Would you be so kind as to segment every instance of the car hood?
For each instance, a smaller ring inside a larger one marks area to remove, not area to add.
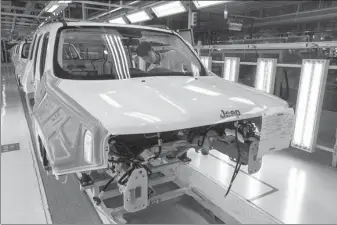
[[[241,115],[239,117],[241,119],[259,116],[269,108],[288,107],[286,102],[274,96],[263,93],[247,86],[227,81],[219,77],[213,76],[201,77],[197,79],[189,77],[155,77],[137,78],[122,80],[98,80],[94,81],[82,80],[61,80],[58,86],[63,92],[78,103],[93,116],[99,120],[111,134],[126,134],[147,133],[167,131],[200,126],[236,120],[237,117],[233,117],[221,118],[221,110],[226,111],[232,111],[239,110]]]

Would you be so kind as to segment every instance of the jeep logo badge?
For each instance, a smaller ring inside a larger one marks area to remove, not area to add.
[[[242,115],[241,114],[239,110],[226,111],[222,110],[221,111],[220,117],[222,118],[226,118],[231,117],[238,116]]]

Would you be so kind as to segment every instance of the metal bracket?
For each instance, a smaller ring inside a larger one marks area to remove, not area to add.
[[[124,196],[124,207],[126,211],[131,212],[135,212],[144,209],[148,206],[148,182],[147,171],[143,168],[138,168],[140,169],[135,169],[130,176],[125,188],[123,196]]]
[[[261,167],[262,163],[262,157],[258,158],[259,142],[257,139],[251,143],[249,147],[248,164],[248,174],[253,174],[259,171]]]

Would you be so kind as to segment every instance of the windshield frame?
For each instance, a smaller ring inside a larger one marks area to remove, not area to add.
[[[121,27],[119,26],[98,26],[100,25],[95,26],[91,25],[87,26],[83,25],[85,26],[67,26],[58,28],[55,39],[53,59],[53,68],[54,76],[58,78],[64,79],[77,80],[89,80],[93,81],[98,80],[121,80],[119,79],[112,79],[110,75],[109,76],[105,76],[101,75],[97,77],[94,79],[90,76],[77,76],[79,77],[74,76],[66,71],[63,70],[59,64],[58,59],[58,55],[59,47],[61,32],[68,29],[87,29],[94,28],[103,29],[103,30],[107,28],[117,29]],[[196,77],[204,77],[209,76],[209,75],[201,60],[193,48],[191,48],[181,36],[174,32],[160,31],[151,29],[132,27],[129,28],[131,29],[139,29],[144,31],[155,32],[161,32],[166,33],[170,35],[174,35],[176,37],[180,39],[187,48],[187,49],[191,51],[191,54],[193,54],[200,65],[201,70],[200,71],[199,75]],[[130,79],[137,79],[135,78],[127,78]],[[128,28],[126,25],[125,28]],[[190,77],[192,76],[187,76]]]

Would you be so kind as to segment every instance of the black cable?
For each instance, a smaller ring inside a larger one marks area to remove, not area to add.
[[[111,178],[107,184],[105,185],[100,193],[101,193],[105,192],[106,188],[112,183],[117,176],[117,173],[115,176]]]
[[[128,177],[130,177],[130,176],[136,167],[136,166],[134,163],[129,170],[121,177],[118,181],[119,184],[123,185],[128,181]]]
[[[240,170],[241,164],[242,166],[241,159],[241,151],[239,146],[238,137],[238,125],[239,127],[238,123],[235,129],[235,139],[238,152],[238,156],[235,168],[231,179],[230,184],[225,195],[226,198],[227,196],[228,195],[230,191],[234,181],[236,177]]]

